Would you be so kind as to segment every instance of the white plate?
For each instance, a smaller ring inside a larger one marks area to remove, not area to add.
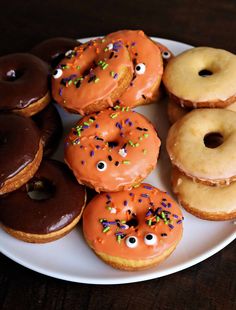
[[[17,240],[0,230],[0,251],[4,254],[18,263],[33,270],[53,277],[76,282],[95,284],[116,284],[136,282],[161,277],[182,270],[200,262],[214,254],[223,248],[236,238],[236,226],[233,221],[217,222],[203,221],[183,211],[185,217],[183,238],[174,253],[163,263],[159,266],[145,271],[135,272],[126,272],[116,270],[102,262],[90,249],[84,241],[80,227],[75,229],[68,235],[57,241],[41,245],[29,244]],[[146,181],[153,185],[170,192],[170,163],[164,148],[164,143],[168,128],[168,124],[167,117],[164,106],[164,102],[141,107],[137,109],[154,123],[162,140],[162,146],[161,155],[157,169],[153,171]],[[153,38],[159,41],[170,48],[175,55],[191,47],[189,45],[169,40]],[[67,133],[79,116],[69,114],[59,109],[63,122]],[[59,159],[63,159],[63,143],[62,143],[55,157]]]

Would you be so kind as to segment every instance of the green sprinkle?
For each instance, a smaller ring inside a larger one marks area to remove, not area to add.
[[[108,66],[108,64],[106,62],[103,66],[102,64],[102,69],[105,70]]]
[[[70,80],[69,82],[68,80],[68,85],[71,85],[72,84],[72,80]]]
[[[89,121],[91,123],[95,122],[94,121],[94,120],[90,118]]]
[[[91,125],[87,122],[82,123],[87,126]]]
[[[156,216],[156,221],[159,222],[160,221],[160,217],[158,216]]]
[[[114,113],[109,116],[113,119],[117,117],[119,115],[116,113]]]
[[[99,78],[97,76],[94,81],[94,83],[95,83],[99,82]]]
[[[125,111],[126,108],[124,107],[122,107],[122,112]]]
[[[113,78],[115,74],[115,72],[113,71],[111,71],[110,74]]]
[[[129,107],[126,107],[126,111],[129,111]]]
[[[134,144],[130,139],[128,142],[133,148]]]
[[[104,220],[105,219],[100,219],[99,221],[101,224]]]
[[[140,183],[133,185],[133,188],[138,188],[140,185]]]
[[[63,71],[64,69],[68,69],[70,67],[67,65],[63,65],[62,67]]]
[[[103,43],[107,40],[104,39],[102,39],[102,43]]]
[[[79,70],[82,68],[78,65],[77,67],[76,65],[76,69]]]
[[[109,231],[110,230],[110,226],[108,226],[104,228],[103,231],[105,233]]]
[[[148,221],[148,225],[151,226],[152,224],[152,220],[150,218]]]
[[[143,139],[143,137],[140,136],[139,139],[141,142]]]
[[[121,236],[119,234],[117,237],[117,241],[120,245],[121,241]]]
[[[108,49],[107,46],[104,50],[105,52],[109,50]]]
[[[111,210],[113,208],[109,206],[106,206],[107,211],[108,210]]]
[[[115,108],[113,109],[119,110],[121,108],[119,107],[121,106],[117,105],[113,107]]]
[[[130,164],[130,160],[125,160],[121,162],[124,164]]]
[[[134,146],[137,147],[139,146],[139,143],[135,143]]]
[[[124,224],[126,223],[126,220],[121,220],[121,223]]]
[[[146,133],[142,135],[145,137],[146,139],[149,135]]]
[[[161,215],[162,219],[166,219],[166,216],[164,212],[162,210]]]

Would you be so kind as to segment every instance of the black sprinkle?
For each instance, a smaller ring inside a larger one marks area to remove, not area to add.
[[[137,63],[137,59],[135,58],[134,57],[133,62],[133,63],[135,67]]]
[[[109,161],[112,161],[112,157],[113,156],[109,155],[108,156]]]
[[[162,237],[166,237],[168,235],[166,233],[162,233],[161,235]]]
[[[146,96],[142,94],[143,99],[145,99],[146,101]]]
[[[119,166],[119,162],[117,160],[115,163],[115,166]]]
[[[66,80],[65,79],[61,79],[60,84],[64,86],[66,86]]]
[[[94,121],[95,121],[95,119],[92,115],[90,118],[91,119]]]
[[[130,214],[131,214],[131,210],[129,209],[126,211]]]
[[[81,80],[78,81],[78,83],[77,81],[75,85],[77,89],[78,88],[81,86]]]
[[[138,56],[138,53],[136,51],[135,56]]]
[[[117,55],[113,56],[116,58],[119,56]]]
[[[110,56],[109,57],[110,60],[114,55],[114,52],[111,52]]]

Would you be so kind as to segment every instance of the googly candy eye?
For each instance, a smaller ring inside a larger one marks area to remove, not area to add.
[[[69,50],[65,53],[65,57],[69,57],[70,58],[73,54],[73,50]]]
[[[55,69],[53,73],[53,78],[56,79],[60,78],[63,72],[62,70],[58,68],[59,69]]]
[[[107,46],[108,51],[109,50],[112,50],[113,48],[113,44],[111,43],[110,42]]]
[[[148,245],[153,245],[157,243],[157,238],[155,234],[149,233],[145,235],[144,240],[145,244]]]
[[[138,243],[138,239],[134,236],[129,236],[128,238],[127,236],[125,243],[126,241],[126,245],[130,248],[134,248],[137,247]]]
[[[140,63],[135,66],[135,70],[136,74],[137,74],[141,75],[145,73],[146,67],[144,63]]]
[[[104,161],[99,161],[97,164],[97,170],[101,171],[105,171],[107,168],[107,163]]]
[[[168,51],[163,51],[162,54],[162,58],[165,59],[169,59],[171,57],[171,53]]]

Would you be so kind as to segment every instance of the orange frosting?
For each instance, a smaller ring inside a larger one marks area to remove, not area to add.
[[[149,172],[156,166],[160,145],[160,141],[152,124],[142,115],[134,111],[127,111],[128,108],[114,107],[82,118],[71,131],[66,140],[65,153],[65,160],[74,173],[79,182],[93,187],[97,191],[119,191],[121,187],[129,189],[139,177],[139,182],[146,177]],[[98,169],[98,163],[102,161],[106,169]]]
[[[104,193],[96,196],[87,206],[83,214],[83,230],[85,238],[96,252],[128,259],[146,259],[155,257],[161,255],[171,247],[175,246],[181,238],[183,229],[182,221],[183,219],[180,209],[175,201],[165,193],[148,184],[141,184],[140,186],[129,191],[125,191],[114,193]],[[136,237],[136,247],[130,247],[129,245],[130,237]],[[147,241],[147,235],[151,234],[155,237],[151,240]]]
[[[137,105],[137,103],[144,100],[153,101],[157,98],[157,91],[160,84],[163,71],[163,63],[161,54],[160,50],[155,43],[146,36],[143,31],[139,30],[138,31],[126,30],[119,31],[109,34],[105,39],[112,40],[119,40],[123,41],[129,52],[134,64],[134,72],[133,79],[130,84],[130,85],[123,95],[120,97],[120,101],[121,105],[126,106],[133,107]],[[144,64],[145,68],[145,72],[139,75],[135,69],[135,67],[140,64]]]
[[[74,51],[69,51],[65,54],[66,56],[60,63],[55,70],[52,79],[52,95],[55,100],[64,107],[70,110],[76,111],[83,115],[84,113],[84,108],[91,104],[93,104],[100,100],[105,100],[111,107],[113,104],[109,95],[118,87],[118,77],[124,67],[128,67],[133,68],[129,54],[123,43],[117,41],[112,43],[106,39],[96,39],[98,40],[93,40],[74,48]]]

